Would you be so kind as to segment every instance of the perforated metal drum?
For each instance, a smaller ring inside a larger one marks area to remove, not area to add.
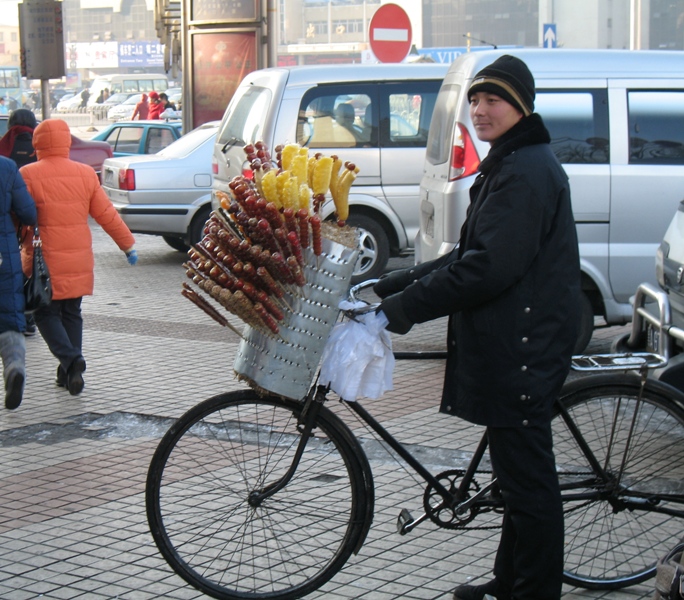
[[[301,399],[305,397],[312,383],[320,362],[324,346],[339,315],[339,302],[348,296],[353,269],[358,257],[359,251],[324,238],[322,255],[316,257],[311,250],[307,250],[305,273],[307,284],[292,294],[286,295],[286,301],[294,311],[286,313],[285,322],[280,324],[280,335],[267,335],[246,325],[234,364],[234,371],[254,387],[288,398]]]

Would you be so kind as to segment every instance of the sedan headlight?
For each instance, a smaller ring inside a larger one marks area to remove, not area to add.
[[[666,289],[665,270],[665,260],[669,256],[670,246],[667,242],[662,241],[656,253],[655,268],[656,266],[656,279],[661,288]]]

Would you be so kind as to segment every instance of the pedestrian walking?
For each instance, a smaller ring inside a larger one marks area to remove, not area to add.
[[[88,89],[87,88],[82,91],[80,95],[81,99],[81,102],[79,108],[81,108],[85,109],[87,106],[88,101],[90,97],[90,93]]]
[[[144,120],[148,118],[149,110],[148,98],[147,94],[143,93],[140,101],[136,103],[133,114],[132,113],[131,120]]]
[[[27,109],[16,109],[10,116],[8,122],[8,130],[0,140],[0,155],[9,158],[14,161],[18,168],[36,161],[36,157],[32,142],[33,131],[38,124],[34,113]],[[30,337],[36,335],[36,327],[34,318],[32,314],[27,313],[24,335]]]
[[[159,98],[162,105],[161,113],[168,109],[175,111],[177,111],[177,108],[175,104],[169,100],[168,95],[163,92],[159,94]]]
[[[161,119],[161,113],[164,109],[164,107],[157,92],[151,91],[149,94],[150,105],[149,110],[148,119]]]
[[[8,120],[8,128],[6,133],[0,140],[0,156],[4,156],[13,160],[18,168],[37,160],[32,143],[32,137],[34,129],[37,125],[37,121],[34,113],[27,109],[18,109],[13,111]]]
[[[0,355],[2,359],[6,409],[16,409],[22,402],[25,379],[25,342],[23,332],[25,328],[24,303],[24,278],[17,239],[17,223],[29,226],[36,224],[36,207],[14,162],[4,156],[0,156]]]
[[[534,113],[535,83],[525,62],[507,54],[479,72],[469,87],[470,115],[478,138],[491,144],[470,191],[470,203],[458,247],[445,257],[385,276],[375,286],[391,332],[407,333],[412,325],[449,315],[448,351],[441,411],[486,427],[492,466],[505,507],[502,532],[493,570],[495,578],[482,585],[461,585],[454,593],[455,600],[480,600],[493,597],[499,600],[559,600],[563,565],[563,513],[553,451],[551,426],[552,406],[568,374],[579,323],[580,272],[577,238],[571,206],[568,179],[550,147],[550,137],[541,117]]]
[[[7,115],[8,113],[8,109],[6,105],[6,102],[4,97],[0,97],[0,115]]]
[[[67,389],[72,396],[80,394],[84,386],[83,373],[87,369],[82,350],[82,323],[81,308],[82,296],[93,294],[94,278],[94,259],[88,217],[92,217],[125,253],[129,264],[134,265],[137,261],[133,235],[118,214],[101,187],[99,179],[92,168],[69,159],[71,136],[68,125],[63,120],[47,119],[34,130],[33,143],[39,161],[22,167],[21,173],[36,204],[43,253],[51,278],[54,298],[48,307],[36,311],[35,318],[38,329],[52,353],[58,360],[56,384]],[[22,259],[25,272],[30,272],[32,256],[32,234],[22,239]]]

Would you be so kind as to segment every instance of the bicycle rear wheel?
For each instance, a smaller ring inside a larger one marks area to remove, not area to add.
[[[560,415],[553,419],[554,442],[557,464],[564,496],[565,526],[565,582],[589,589],[618,589],[644,581],[655,574],[655,563],[684,533],[684,409],[674,398],[684,398],[677,390],[656,381],[648,381],[638,404],[640,382],[638,377],[627,375],[599,375],[582,378],[566,385],[561,394],[561,401],[600,465],[608,475],[610,481],[604,482],[591,466]],[[594,496],[568,501],[569,495],[586,493]],[[631,429],[631,442],[626,446]]]
[[[308,440],[294,475],[284,488],[254,506],[249,494],[279,480],[288,471],[302,436],[298,421],[303,403],[272,397],[262,397],[249,390],[218,395],[197,405],[178,420],[160,442],[149,467],[146,489],[146,509],[151,532],[162,555],[178,575],[206,594],[219,599],[296,599],[320,587],[339,571],[354,550],[363,542],[367,505],[367,482],[362,463],[365,457],[343,422],[323,406],[312,434]]]

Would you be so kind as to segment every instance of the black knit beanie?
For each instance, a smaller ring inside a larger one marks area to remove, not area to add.
[[[528,116],[534,111],[535,85],[533,76],[526,64],[518,58],[510,55],[503,55],[490,65],[484,68],[477,73],[468,91],[468,100],[476,92],[488,92],[498,95],[522,112],[524,116]]]

